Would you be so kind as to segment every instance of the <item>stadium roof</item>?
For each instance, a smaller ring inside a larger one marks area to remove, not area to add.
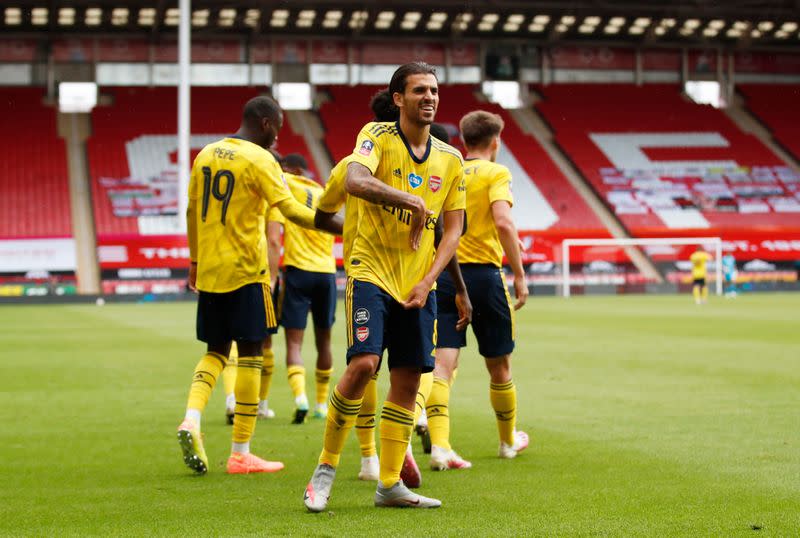
[[[720,45],[737,48],[766,46],[791,48],[800,46],[800,0],[677,0],[670,2],[628,1],[624,0],[560,1],[479,0],[473,1],[439,0],[435,2],[417,0],[376,2],[337,0],[277,1],[242,0],[225,2],[204,0],[192,0],[192,18],[193,33],[203,35],[243,35],[372,38],[421,38],[443,40],[470,39],[524,41],[551,43],[563,41],[626,42],[653,45]],[[0,28],[4,34],[144,34],[154,36],[176,32],[179,21],[178,0],[152,0],[148,2],[120,0],[11,0],[2,9]]]

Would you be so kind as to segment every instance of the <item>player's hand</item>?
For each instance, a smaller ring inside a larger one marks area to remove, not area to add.
[[[195,262],[190,263],[188,282],[188,286],[190,290],[196,293],[198,292],[196,285],[197,273],[197,263]]]
[[[416,251],[419,247],[422,235],[425,229],[426,219],[434,213],[427,208],[423,199],[419,196],[411,195],[409,202],[411,206],[409,210],[411,211],[410,236],[410,246],[412,250]]]
[[[455,298],[456,307],[459,315],[459,318],[456,325],[456,331],[464,331],[471,321],[473,309],[468,295],[466,291],[457,292]]]
[[[517,301],[513,308],[518,311],[526,302],[529,292],[525,276],[521,277],[515,277],[514,280],[515,298],[516,296]]]
[[[422,308],[426,305],[427,299],[432,287],[432,285],[423,280],[413,287],[406,301],[402,305],[405,309]]]

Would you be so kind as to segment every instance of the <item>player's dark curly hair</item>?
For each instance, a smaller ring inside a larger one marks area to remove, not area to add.
[[[422,74],[430,74],[438,78],[434,67],[421,61],[407,63],[401,66],[394,72],[388,88],[390,97],[395,93],[404,93],[407,82],[407,77],[411,75]]]
[[[399,109],[395,106],[391,95],[388,89],[385,89],[378,92],[371,98],[370,107],[374,115],[376,121],[383,122],[388,122],[397,121],[399,118]]]
[[[265,117],[271,122],[277,122],[282,112],[280,105],[275,100],[268,96],[264,95],[260,95],[248,100],[243,109],[243,120],[247,122],[258,122]]]

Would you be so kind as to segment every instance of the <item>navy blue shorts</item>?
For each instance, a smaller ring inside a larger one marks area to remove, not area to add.
[[[473,308],[472,329],[477,340],[480,355],[489,358],[497,357],[511,353],[515,345],[514,313],[502,270],[491,264],[461,264],[460,267]],[[439,299],[437,348],[460,348],[466,346],[466,331],[457,331],[458,312],[455,303],[455,285],[448,272],[443,272],[437,282],[437,291]]]
[[[323,329],[329,329],[334,325],[337,295],[335,274],[306,271],[289,265],[284,269],[281,290],[277,301],[278,309],[278,317],[280,325],[288,329],[306,329],[309,310],[311,311],[314,326]]]
[[[225,344],[232,341],[253,342],[261,342],[270,334],[274,334],[277,323],[269,286],[265,283],[251,283],[228,293],[199,292],[196,328],[198,340],[214,345]]]
[[[346,306],[348,345],[347,357],[348,363],[353,356],[366,353],[373,354],[382,357],[384,350],[388,350],[388,361],[389,369],[400,367],[419,368],[423,374],[432,371],[435,363],[435,356],[437,301],[436,292],[432,290],[424,308],[407,310],[389,294],[374,284],[349,278],[347,282],[346,295]]]

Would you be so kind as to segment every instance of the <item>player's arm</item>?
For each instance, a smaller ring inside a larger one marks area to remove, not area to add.
[[[456,253],[447,264],[446,269],[450,275],[454,282],[456,292],[455,297],[456,306],[459,313],[459,318],[456,325],[458,331],[464,330],[471,321],[472,311],[472,306],[460,268]],[[434,231],[435,235],[434,240],[435,247],[438,248],[443,235],[443,223],[442,219],[438,219]],[[463,236],[466,232],[467,226],[467,219],[465,213],[461,235]]]
[[[332,234],[341,236],[343,232],[343,224],[344,222],[343,217],[336,213],[330,213],[317,209],[315,213],[314,222],[314,226],[318,229]]]
[[[436,251],[432,265],[429,271],[412,290],[408,298],[403,304],[404,308],[420,308],[424,306],[433,284],[446,266],[454,257],[461,233],[465,213],[463,209],[458,209],[443,212],[444,226],[442,238]]]
[[[421,197],[393,188],[373,176],[367,167],[357,162],[352,162],[348,165],[345,183],[345,188],[348,194],[376,204],[385,205],[407,210],[412,214],[410,242],[412,250],[417,250],[424,229],[426,218],[433,213],[427,209],[424,201]]]
[[[187,223],[187,232],[190,254],[190,262],[188,282],[188,286],[190,290],[197,292],[196,284],[197,276],[198,247],[197,226],[197,200],[193,196],[195,184],[195,178],[193,172],[190,179],[189,196],[186,215]]]
[[[496,200],[491,206],[494,223],[498,233],[499,239],[514,276],[514,286],[516,299],[515,310],[521,308],[525,303],[529,293],[521,258],[520,244],[517,231],[512,216],[510,203],[505,200]]]
[[[267,245],[268,263],[271,280],[270,285],[274,291],[275,285],[279,275],[279,263],[282,244],[282,231],[283,227],[280,222],[270,219],[267,223],[266,237],[267,235]]]

